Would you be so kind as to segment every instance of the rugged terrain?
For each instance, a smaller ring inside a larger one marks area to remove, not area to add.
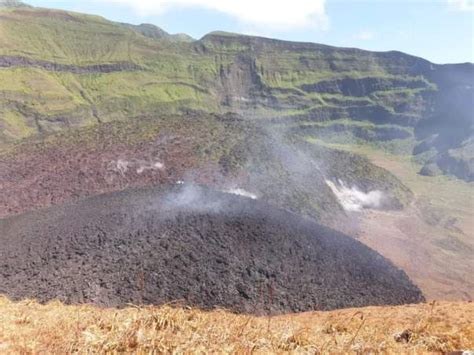
[[[459,180],[439,177],[426,177],[418,175],[421,165],[411,161],[410,156],[391,153],[383,146],[356,143],[327,145],[324,141],[307,137],[308,144],[295,143],[236,116],[226,116],[194,114],[183,116],[162,116],[129,122],[109,122],[98,126],[54,134],[44,139],[31,138],[4,150],[0,157],[0,215],[4,217],[97,194],[135,187],[183,181],[206,184],[220,190],[243,189],[257,196],[260,200],[316,219],[324,224],[356,237],[385,256],[405,271],[429,299],[471,299],[474,289],[471,271],[474,266],[469,256],[474,248],[472,241],[472,215],[474,196],[472,186]],[[379,211],[348,212],[344,210],[326,183],[326,178],[336,182],[341,179],[348,185],[358,186],[365,191],[381,190],[393,199]]]
[[[474,268],[474,260],[471,256],[474,252],[474,220],[473,216],[474,206],[474,190],[472,184],[443,176],[433,177],[418,175],[421,165],[408,156],[398,155],[371,146],[356,144],[331,144],[332,148],[345,149],[353,153],[365,156],[376,165],[389,170],[414,193],[413,203],[401,211],[366,210],[359,214],[359,227],[353,229],[358,240],[376,250],[407,272],[410,277],[422,290],[428,299],[473,300],[474,290],[474,279],[472,275]]]
[[[98,126],[51,135],[46,139],[28,139],[0,153],[0,216],[6,216],[33,209],[61,203],[68,200],[97,193],[120,190],[130,187],[182,181],[202,183],[223,189],[242,188],[256,194],[259,198],[276,205],[324,221],[328,224],[336,222],[338,216],[344,216],[344,211],[324,180],[342,180],[348,184],[356,184],[367,191],[379,190],[385,193],[384,207],[397,209],[407,205],[412,197],[412,193],[390,173],[373,165],[365,158],[346,152],[295,142],[282,136],[277,131],[270,131],[234,115],[189,114],[184,116],[161,116],[129,122],[112,122]]]
[[[131,303],[159,303],[179,299],[201,308],[220,306],[241,312],[272,313],[422,300],[413,282],[427,299],[473,300],[473,229],[474,192],[473,107],[474,67],[472,63],[438,65],[400,52],[376,52],[215,32],[196,41],[182,34],[169,34],[154,25],[132,25],[113,22],[97,16],[27,6],[15,0],[0,0],[0,219],[1,238],[7,239],[0,263],[0,291],[14,298],[38,297],[42,302],[56,297],[70,303],[87,301],[107,305]],[[427,305],[349,310],[265,318],[166,306],[117,310],[0,301],[0,351],[144,350],[161,346],[164,351],[198,347],[247,351],[447,351],[473,348],[472,303],[443,303],[432,308]],[[203,184],[221,191],[231,191],[259,199],[254,204],[285,215],[282,220],[216,217],[207,213],[179,215],[178,219],[142,219],[144,230],[121,218],[129,212],[107,204],[122,196],[134,196],[140,187]],[[184,264],[199,263],[204,269],[210,265],[192,257],[182,244],[198,243],[193,235],[217,233],[216,246],[225,258],[193,244],[210,261],[214,271],[227,270],[243,283],[227,289],[215,284],[223,279],[193,272],[196,278],[183,289],[170,287],[157,297],[156,283],[166,281],[150,271],[174,266],[173,277],[188,277]],[[286,291],[281,283],[283,270],[296,274],[298,269],[319,271],[323,262],[345,278],[341,280],[326,276],[322,285],[300,274]],[[268,253],[251,257],[262,262],[262,273],[254,272],[243,247],[236,261],[230,248],[243,236]],[[313,252],[309,257],[303,246],[294,247],[295,255],[275,246],[309,239],[308,230],[294,235],[308,223],[301,215],[317,220],[309,247]],[[149,245],[163,253],[167,246],[180,261],[158,258],[149,251]],[[344,246],[341,251],[315,260],[322,245],[330,250]],[[128,274],[111,262],[126,255]],[[382,281],[369,267],[373,261],[385,271]],[[214,295],[196,291],[202,277]],[[131,235],[138,241],[136,248],[118,248],[128,243]],[[391,279],[390,296],[377,288]],[[143,265],[141,256],[148,253],[153,264]],[[321,223],[359,240],[351,241]],[[254,282],[259,274],[264,282],[263,289]],[[371,283],[362,290],[354,280]],[[351,274],[352,265],[359,265],[361,273]],[[269,239],[252,238],[257,231]],[[387,261],[358,242],[378,251]],[[235,261],[232,265],[221,264],[218,260]],[[296,289],[311,292],[293,295]],[[241,271],[250,266],[251,276]],[[82,234],[88,243],[77,242]],[[119,298],[116,288],[125,290]],[[360,205],[352,206],[356,196]]]
[[[405,274],[375,252],[353,239],[305,219],[253,199],[225,193],[216,193],[196,185],[178,185],[127,191],[93,197],[74,203],[0,220],[1,265],[0,276],[0,293],[17,299],[34,298],[44,301],[58,299],[70,303],[95,303],[100,305],[121,306],[129,303],[161,304],[180,300],[201,308],[223,307],[231,310],[249,313],[283,313],[313,310],[323,310],[355,306],[416,303],[423,300],[421,292],[409,280]]]
[[[354,138],[370,141],[396,142],[425,162],[424,174],[434,175],[445,172],[469,181],[473,180],[472,115],[474,68],[472,63],[439,65],[399,52],[373,52],[308,43],[298,43],[216,32],[194,41],[182,36],[173,36],[152,25],[133,26],[109,21],[100,17],[56,10],[20,6],[18,2],[3,2],[0,12],[0,124],[2,128],[0,142],[4,144],[27,136],[121,119],[132,120],[161,113],[181,113],[193,110],[218,113],[237,112],[249,119],[260,120],[318,136],[335,131]]]

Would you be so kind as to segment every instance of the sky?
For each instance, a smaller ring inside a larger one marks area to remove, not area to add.
[[[135,24],[152,23],[171,33],[186,33],[197,39],[212,31],[219,30],[297,41],[312,42],[345,47],[354,47],[378,51],[397,50],[422,57],[436,63],[474,62],[474,0],[89,0],[85,1],[45,0],[25,0],[33,6],[57,8],[100,15],[111,20]]]

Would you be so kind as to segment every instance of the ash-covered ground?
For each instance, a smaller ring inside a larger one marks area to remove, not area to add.
[[[357,306],[415,303],[424,299],[419,289],[413,285],[406,275],[377,253],[355,240],[312,221],[253,199],[213,191],[194,185],[168,185],[159,187],[125,190],[121,192],[96,196],[70,203],[0,220],[0,293],[15,299],[36,298],[43,302],[57,298],[67,303],[87,302],[107,306],[122,306],[128,303],[143,304],[160,304],[176,301],[206,309],[222,307],[239,312],[260,314],[332,309]]]

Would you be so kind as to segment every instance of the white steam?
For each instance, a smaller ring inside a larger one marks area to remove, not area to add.
[[[158,161],[150,161],[140,160],[134,159],[130,161],[122,159],[117,159],[119,160],[109,162],[109,169],[119,173],[120,175],[124,176],[130,169],[134,169],[137,174],[141,174],[148,170],[162,170],[165,168],[164,164]]]
[[[138,168],[137,166],[136,171],[139,175],[140,174],[147,170],[163,170],[164,168],[164,164],[160,162],[150,163],[144,162],[146,163],[139,163]]]
[[[171,209],[184,210],[196,212],[207,212],[218,213],[222,208],[222,201],[215,197],[208,195],[202,187],[190,184],[186,184],[177,191],[168,194],[165,199],[163,205],[167,209]]]
[[[167,194],[163,200],[161,206],[167,210],[201,212],[212,213],[220,213],[224,210],[229,207],[230,200],[226,199],[221,195],[213,193],[208,188],[198,185],[183,183],[173,191]],[[221,192],[239,195],[252,199],[257,199],[256,195],[242,189],[238,188]],[[235,204],[233,201],[231,205]]]
[[[223,192],[241,196],[246,197],[253,199],[257,199],[257,195],[241,188],[234,188],[232,189],[224,190]]]
[[[119,159],[115,162],[111,162],[113,166],[114,165],[115,165],[114,170],[115,170],[121,174],[122,176],[128,171],[129,163],[130,162],[120,159]]]
[[[339,202],[346,211],[350,211],[355,212],[360,211],[363,209],[379,208],[381,206],[382,202],[384,196],[382,192],[378,190],[369,191],[367,194],[355,186],[353,186],[350,188],[343,183],[340,179],[337,184],[329,180],[326,180],[326,184],[329,186],[332,191],[336,196]]]

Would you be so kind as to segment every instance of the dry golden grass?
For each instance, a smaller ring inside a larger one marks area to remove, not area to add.
[[[207,312],[183,307],[164,306],[158,307],[130,307],[123,309],[103,309],[88,305],[78,306],[65,306],[57,302],[41,305],[33,301],[12,302],[0,297],[0,353],[92,353],[97,352],[172,353],[278,353],[293,352],[297,353],[388,352],[402,353],[443,352],[458,350],[474,349],[474,303],[460,302],[448,302],[390,307],[372,307],[324,312],[316,312],[269,317],[260,317],[234,314],[221,310]]]

